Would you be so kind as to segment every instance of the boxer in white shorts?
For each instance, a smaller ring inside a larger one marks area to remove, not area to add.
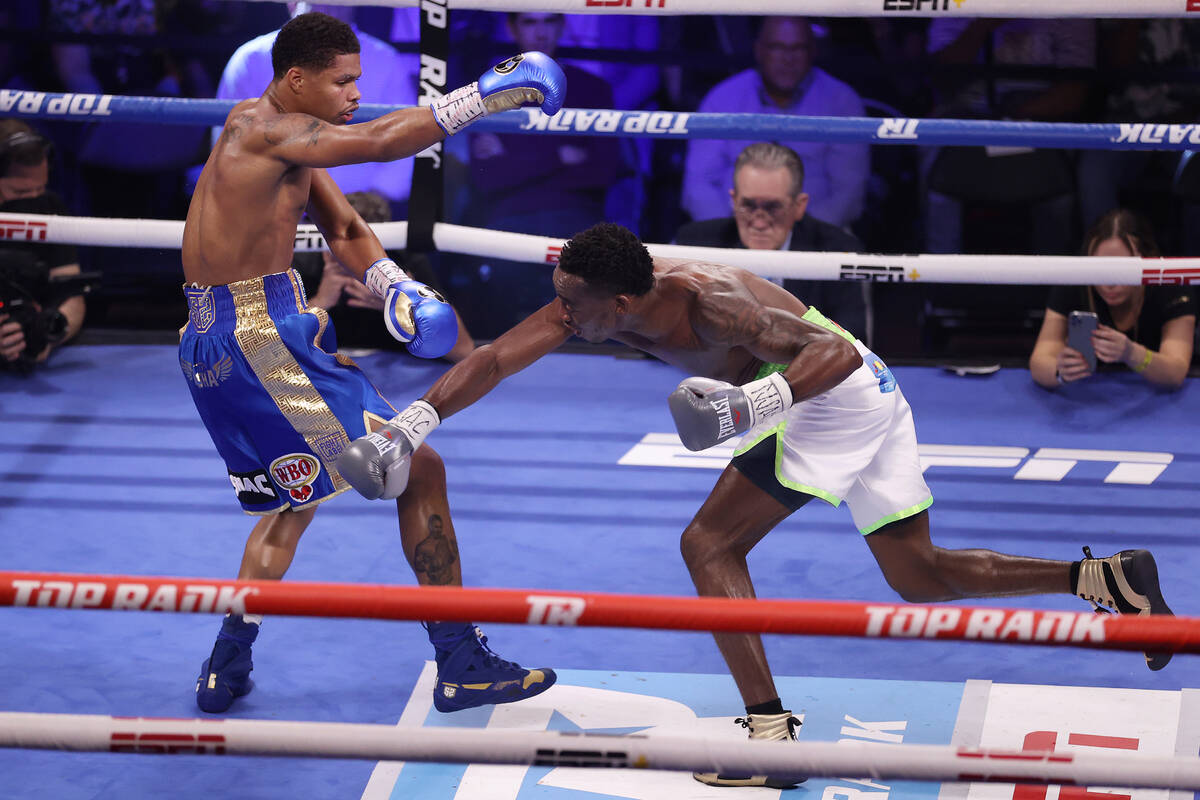
[[[355,439],[338,461],[339,472],[367,497],[380,497],[407,468],[407,460],[443,419],[477,401],[504,379],[576,336],[591,342],[620,341],[698,376],[685,379],[668,399],[683,444],[697,451],[748,431],[746,441],[681,536],[681,552],[700,595],[738,598],[755,597],[745,557],[761,538],[812,497],[846,503],[888,582],[905,600],[928,602],[962,598],[1069,592],[1128,613],[1166,613],[1152,556],[1144,549],[1073,562],[1004,555],[986,550],[948,550],[932,545],[929,534],[930,493],[921,476],[911,412],[888,368],[853,337],[777,285],[744,270],[711,263],[652,257],[633,232],[604,222],[578,234],[565,244],[553,276],[557,297],[489,345],[476,349],[373,437]],[[720,633],[714,635],[746,705],[747,716],[738,720],[755,739],[793,739],[797,723],[779,699],[758,634]],[[804,776],[698,773],[696,779],[713,785],[791,787]],[[1154,653],[1151,668],[1160,668],[1171,655]]]
[[[918,514],[931,505],[932,495],[922,476],[911,409],[887,366],[858,341],[810,306],[801,319],[827,328],[851,342],[862,359],[862,365],[832,389],[787,409],[781,419],[769,418],[747,432],[737,450],[731,465],[785,506],[796,510],[814,496],[838,507],[844,500],[860,533],[868,534],[890,523]],[[754,376],[759,379],[787,370],[786,364],[764,364]],[[687,407],[687,394],[675,400]]]

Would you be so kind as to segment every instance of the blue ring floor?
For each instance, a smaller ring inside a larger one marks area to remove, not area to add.
[[[690,461],[669,439],[673,427],[664,399],[683,374],[654,360],[561,352],[544,358],[444,424],[428,440],[443,456],[467,585],[677,595],[694,594],[678,550],[678,535],[711,488],[722,459]],[[1043,392],[1022,369],[964,378],[929,366],[894,369],[913,409],[934,501],[930,516],[935,543],[1063,559],[1145,546],[1156,555],[1167,600],[1178,614],[1200,615],[1195,589],[1200,557],[1194,522],[1200,478],[1200,391],[1193,381],[1173,395],[1155,392],[1134,376],[1103,376],[1061,392]],[[233,577],[252,521],[240,513],[225,472],[192,406],[173,346],[98,345],[69,347],[29,379],[0,373],[0,562],[6,570]],[[1016,747],[1053,731],[1059,746],[1135,741],[1142,752],[1198,754],[1197,659],[1179,655],[1163,672],[1149,673],[1140,654],[1042,646],[770,636],[766,645],[785,703],[806,718],[801,737],[812,741],[842,738]],[[233,706],[232,717],[381,723],[516,727],[617,731],[701,729],[716,736],[744,736],[730,721],[743,710],[711,637],[703,633],[486,625],[494,649],[508,659],[563,670],[563,679],[537,703],[441,715],[428,710],[430,646],[416,623],[276,617],[267,619],[254,652],[256,691]],[[0,798],[388,798],[683,798],[780,796],[776,790],[713,790],[679,774],[503,768],[208,756],[155,756],[0,750]],[[6,608],[0,650],[0,710],[175,717],[199,717],[191,689],[219,625],[214,616]],[[815,501],[765,538],[749,559],[760,597],[896,601],[847,514]],[[288,579],[412,585],[390,502],[368,502],[350,492],[324,505],[303,540]],[[890,786],[814,779],[783,797],[1012,798],[1012,788],[897,782]],[[397,355],[373,354],[358,361],[398,407],[417,397],[446,367]],[[965,602],[970,605],[1087,610],[1083,601],[1065,595]],[[1140,791],[1132,798],[1166,798],[1168,793]]]

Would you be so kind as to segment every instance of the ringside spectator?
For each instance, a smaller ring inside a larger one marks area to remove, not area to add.
[[[713,87],[703,99],[697,111],[828,116],[864,116],[864,106],[853,88],[814,65],[814,33],[807,18],[774,16],[763,19],[754,47],[756,67],[736,74]],[[870,165],[868,145],[825,142],[799,141],[784,143],[803,157],[807,170],[806,186],[812,213],[838,226],[850,226],[862,212]],[[682,204],[694,220],[710,219],[727,213],[729,182],[737,156],[751,141],[693,139],[689,144],[684,170]]]
[[[792,149],[774,143],[760,142],[746,147],[738,156],[733,173],[733,188],[729,194],[733,216],[687,223],[676,233],[675,242],[681,245],[772,250],[847,252],[862,252],[862,245],[856,236],[837,226],[806,213],[810,196],[804,192],[805,174],[803,161]],[[788,279],[778,282],[793,294],[819,309],[869,345],[868,283]]]
[[[1192,356],[1197,304],[1188,286],[1145,286],[1101,285],[1083,287],[1056,286],[1050,290],[1045,317],[1030,360],[1030,373],[1037,384],[1050,388],[1091,377],[1088,363],[1079,351],[1067,345],[1069,316],[1072,311],[1095,312],[1099,323],[1091,338],[1099,372],[1127,368],[1142,375],[1150,384],[1171,390],[1179,389],[1186,378]],[[1161,256],[1152,231],[1144,218],[1125,209],[1114,209],[1100,218],[1085,237],[1082,254],[1090,256],[1137,256],[1153,258]]]

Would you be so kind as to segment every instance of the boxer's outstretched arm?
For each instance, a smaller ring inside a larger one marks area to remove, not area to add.
[[[486,72],[480,79],[434,100],[429,106],[400,109],[364,123],[352,125],[334,125],[303,113],[284,113],[266,123],[260,143],[282,161],[309,167],[330,167],[356,163],[390,161],[415,155],[488,114],[530,106],[539,106],[544,113],[553,115],[561,108],[566,92],[566,80],[560,67],[544,53],[529,52],[507,59]]]
[[[571,330],[562,322],[563,312],[559,299],[555,299],[489,344],[475,349],[470,355],[446,372],[421,398],[435,408],[441,420],[469,406],[489,392],[502,380],[520,371],[565,342],[572,335]]]
[[[475,402],[506,377],[519,371],[558,346],[570,336],[570,331],[562,322],[561,305],[557,299],[523,321],[492,343],[477,349],[442,376],[422,399],[413,402],[382,427],[354,440],[338,457],[337,470],[346,481],[367,499],[394,498],[405,492],[413,453],[444,418]]]

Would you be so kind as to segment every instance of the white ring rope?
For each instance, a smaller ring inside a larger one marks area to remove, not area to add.
[[[1200,282],[1200,258],[1145,259],[1141,258],[995,255],[899,255],[734,249],[648,244],[649,251],[656,256],[696,259],[745,268],[765,277],[907,283],[1029,284],[1188,285]],[[101,218],[24,214],[0,214],[0,241],[56,242],[80,245],[151,248],[175,250],[181,249],[183,221]],[[545,265],[555,264],[563,239],[435,223],[434,242],[439,251]],[[407,221],[372,224],[384,247],[398,250],[407,246]],[[327,250],[322,234],[313,225],[297,227],[296,252]]]
[[[0,747],[158,754],[248,755],[588,767],[609,767],[827,777],[946,781],[1058,783],[1095,786],[1200,789],[1200,760],[1193,757],[1165,757],[1142,754],[980,750],[937,745],[884,744],[863,742],[766,742],[749,740],[630,735],[571,734],[562,732],[449,728],[413,728],[375,724],[222,719],[173,719],[0,712]]]
[[[323,0],[338,5],[374,5],[396,7],[421,7],[429,13],[441,13],[442,9],[587,14],[699,15],[704,14],[742,15],[803,14],[811,16],[858,17],[926,17],[932,15],[955,17],[1017,17],[1021,18],[1102,17],[1181,17],[1190,11],[1200,11],[1194,0],[1056,0],[922,0],[803,0],[745,0],[736,4],[723,0],[365,0]]]

